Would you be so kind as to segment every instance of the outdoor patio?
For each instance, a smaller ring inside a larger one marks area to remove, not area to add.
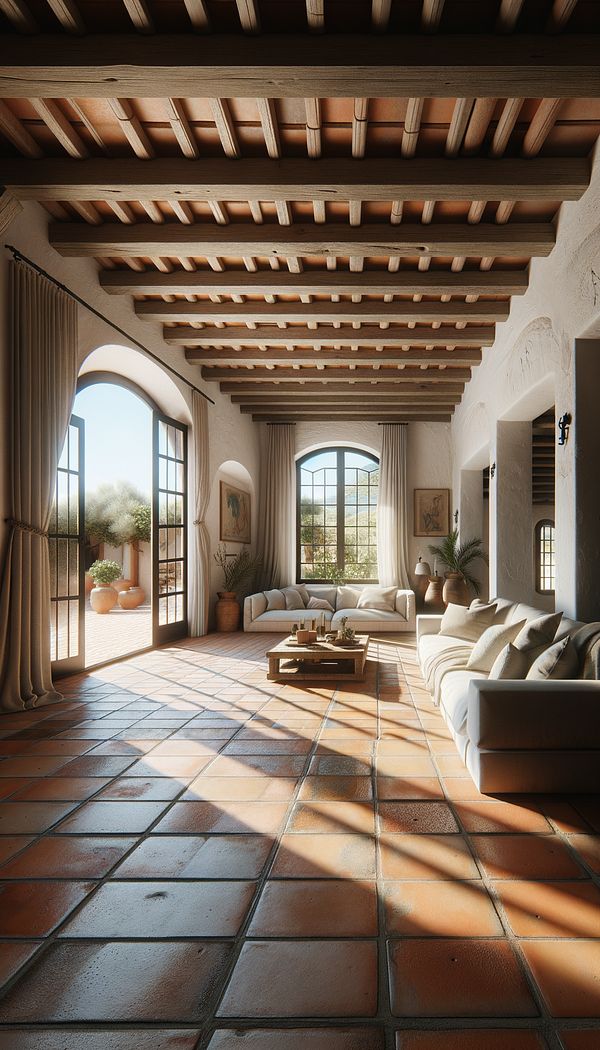
[[[86,604],[85,621],[85,666],[89,667],[130,654],[152,644],[152,620],[151,603],[147,601],[136,609],[124,610],[117,606],[107,614],[99,615],[90,608],[88,600]]]

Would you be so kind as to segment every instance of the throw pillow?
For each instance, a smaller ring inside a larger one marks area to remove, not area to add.
[[[333,612],[334,611],[333,607],[328,600],[314,597],[310,597],[308,603],[306,607],[308,609],[318,609],[325,610]]]
[[[462,606],[449,603],[443,615],[439,634],[443,636],[449,636],[472,642],[476,642],[486,628],[491,625],[496,609],[495,604],[477,607],[473,609],[468,609]]]
[[[286,602],[285,597],[281,590],[277,589],[264,590],[264,594],[267,600],[267,611],[280,610],[284,610],[286,607]]]
[[[303,601],[305,606],[307,607],[310,596],[307,589],[306,585],[298,583],[298,584],[293,585],[294,589],[299,593]]]
[[[467,663],[467,668],[487,673],[490,672],[498,655],[507,644],[513,641],[526,622],[523,620],[514,624],[504,624],[492,625],[484,630],[474,647]]]
[[[579,670],[579,663],[576,650],[569,635],[544,650],[533,663],[526,676],[528,680],[560,680],[576,678]]]
[[[489,676],[489,680],[523,680],[526,676],[530,665],[529,656],[526,652],[516,649],[514,645],[509,643],[502,650],[497,657],[490,671]]]
[[[554,614],[548,614],[527,622],[514,640],[514,646],[522,651],[533,651],[532,661],[546,648],[553,642],[563,614],[559,612]]]
[[[369,609],[390,612],[395,612],[396,587],[384,588],[373,586],[365,586],[360,594],[357,604],[357,609]]]
[[[282,594],[284,595],[285,603],[285,608],[288,610],[297,610],[305,608],[305,603],[301,594],[295,587],[288,587],[282,588]]]
[[[507,600],[493,597],[485,601],[477,597],[471,602],[470,609],[477,608],[491,604],[496,605],[496,611],[492,623],[494,625],[506,623],[507,618],[515,603]]]
[[[356,589],[346,586],[340,586],[337,590],[337,595],[336,606],[337,610],[344,609],[352,609],[357,607],[358,601],[361,593]]]

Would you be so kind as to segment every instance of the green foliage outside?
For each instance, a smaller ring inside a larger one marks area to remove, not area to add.
[[[94,492],[86,495],[85,533],[93,543],[103,542],[116,547],[129,543],[149,542],[151,537],[151,507],[146,498],[130,483],[122,481],[114,484],[103,484]]]
[[[117,562],[107,559],[94,561],[88,572],[96,585],[109,585],[119,578],[122,572],[122,568]]]
[[[376,519],[376,507],[365,502],[360,502],[356,487],[347,485],[345,492],[345,517],[346,539],[344,546],[344,566],[339,568],[334,547],[337,542],[337,507],[316,502],[307,497],[302,497],[300,507],[300,540],[303,553],[303,573],[305,578],[326,580],[338,584],[348,580],[371,580],[377,578],[377,559],[375,547],[367,545],[375,537]],[[326,554],[328,545],[332,555]]]

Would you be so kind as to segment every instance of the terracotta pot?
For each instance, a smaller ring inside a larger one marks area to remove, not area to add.
[[[450,572],[446,574],[446,579],[443,588],[443,600],[446,605],[450,603],[465,606],[469,606],[471,599],[467,583],[461,573],[455,572]]]
[[[436,614],[444,611],[444,602],[442,593],[443,587],[443,578],[440,576],[430,576],[428,579],[428,586],[424,596],[423,602],[426,613]]]
[[[89,596],[90,593],[94,586],[94,581],[87,571],[85,574],[85,596]]]
[[[103,614],[108,613],[117,604],[117,593],[111,585],[101,585],[93,587],[90,593],[90,603],[91,607],[96,613]]]
[[[240,603],[238,601],[235,592],[218,592],[218,599],[216,603],[216,623],[217,631],[222,632],[232,632],[238,630],[239,626],[241,611]]]
[[[118,598],[119,606],[123,609],[135,609],[143,603],[146,597],[145,592],[142,587],[136,586],[119,591]]]
[[[120,591],[127,590],[133,585],[133,580],[126,578],[120,578],[115,580],[111,585],[118,594]]]

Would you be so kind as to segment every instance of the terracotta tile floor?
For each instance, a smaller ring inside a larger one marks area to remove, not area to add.
[[[211,635],[63,681],[64,703],[0,720],[0,1050],[600,1050],[600,797],[487,799],[475,789],[419,676],[412,637],[372,638],[367,678],[362,684],[293,686],[266,682],[265,657],[271,636]]]

